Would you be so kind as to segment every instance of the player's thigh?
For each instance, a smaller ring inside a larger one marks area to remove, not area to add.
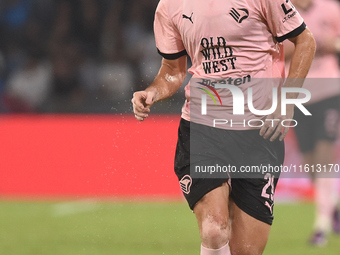
[[[256,219],[243,211],[234,203],[232,198],[229,203],[230,220],[231,228],[231,232],[229,240],[229,245],[231,250],[231,254],[236,255],[257,255],[262,254],[265,248],[268,238],[271,226],[268,224]]]

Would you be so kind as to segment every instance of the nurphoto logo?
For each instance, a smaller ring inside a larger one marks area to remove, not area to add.
[[[304,115],[308,116],[313,115],[302,105],[311,99],[311,95],[310,91],[304,88],[290,87],[283,87],[279,88],[275,87],[272,88],[272,99],[271,106],[267,109],[255,109],[253,101],[253,89],[250,85],[244,93],[238,86],[227,84],[224,82],[214,82],[214,85],[209,84],[207,79],[197,83],[204,86],[206,88],[196,87],[206,93],[201,94],[201,115],[207,115],[207,94],[211,97],[215,105],[218,105],[217,101],[215,97],[219,100],[219,105],[223,106],[223,100],[216,89],[227,89],[231,93],[232,99],[232,111],[233,115],[245,115],[245,104],[251,113],[256,116],[265,116],[274,113],[278,106],[278,99],[280,96],[281,106],[281,115],[285,116],[287,112],[286,109],[288,105],[295,105]],[[242,124],[245,126],[254,127],[259,127],[263,126],[265,121],[270,121],[274,127],[276,121],[280,121],[277,119],[268,119],[264,120],[260,119],[251,119],[251,120],[234,123],[239,125]],[[216,125],[232,124],[234,120],[221,119],[213,119],[213,126],[216,127]],[[293,127],[298,124],[296,120],[292,119],[286,119],[281,121],[281,124],[285,127]],[[290,93],[299,93],[305,97],[292,99],[286,96]],[[247,96],[247,101],[245,98],[245,93]]]

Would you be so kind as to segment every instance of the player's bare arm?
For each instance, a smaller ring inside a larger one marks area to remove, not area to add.
[[[301,88],[303,84],[304,79],[307,75],[313,59],[315,54],[316,44],[313,36],[310,30],[307,27],[302,33],[295,37],[288,39],[295,45],[294,51],[292,55],[289,72],[284,87],[296,87]],[[280,120],[276,122],[278,126],[271,127],[268,121],[265,125],[263,125],[260,131],[260,135],[267,139],[270,137],[270,141],[273,141],[278,138],[282,141],[287,134],[289,129],[288,127],[283,127],[281,124],[281,120],[285,119],[292,119],[294,114],[294,105],[287,105],[286,113],[285,117],[281,115],[281,106],[280,95],[278,101],[278,106],[276,110],[273,114],[267,116],[267,119],[275,119]],[[298,97],[298,93],[288,93],[286,98],[294,99]],[[283,130],[281,135],[282,128]]]
[[[187,57],[185,56],[180,57],[180,58],[172,60],[162,58],[162,63],[160,69],[153,82],[148,88],[142,91],[135,92],[131,101],[133,105],[133,109],[136,119],[142,121],[147,118],[150,111],[152,104],[160,100],[162,100],[172,96],[180,87],[184,80],[186,76],[187,68]]]

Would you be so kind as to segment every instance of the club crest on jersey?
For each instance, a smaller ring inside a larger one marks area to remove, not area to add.
[[[188,175],[186,175],[179,181],[181,189],[183,193],[188,194],[190,193],[190,188],[192,184],[192,178]]]
[[[229,13],[234,20],[239,23],[243,23],[241,22],[249,17],[249,11],[247,9],[243,8],[239,8],[236,10],[235,8],[231,8],[230,12]]]

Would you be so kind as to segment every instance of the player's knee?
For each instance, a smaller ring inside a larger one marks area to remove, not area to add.
[[[202,242],[205,246],[213,249],[217,249],[221,247],[227,243],[229,238],[229,232],[227,219],[223,217],[217,219],[216,218],[212,219],[209,218],[202,222],[202,226],[201,233]]]

